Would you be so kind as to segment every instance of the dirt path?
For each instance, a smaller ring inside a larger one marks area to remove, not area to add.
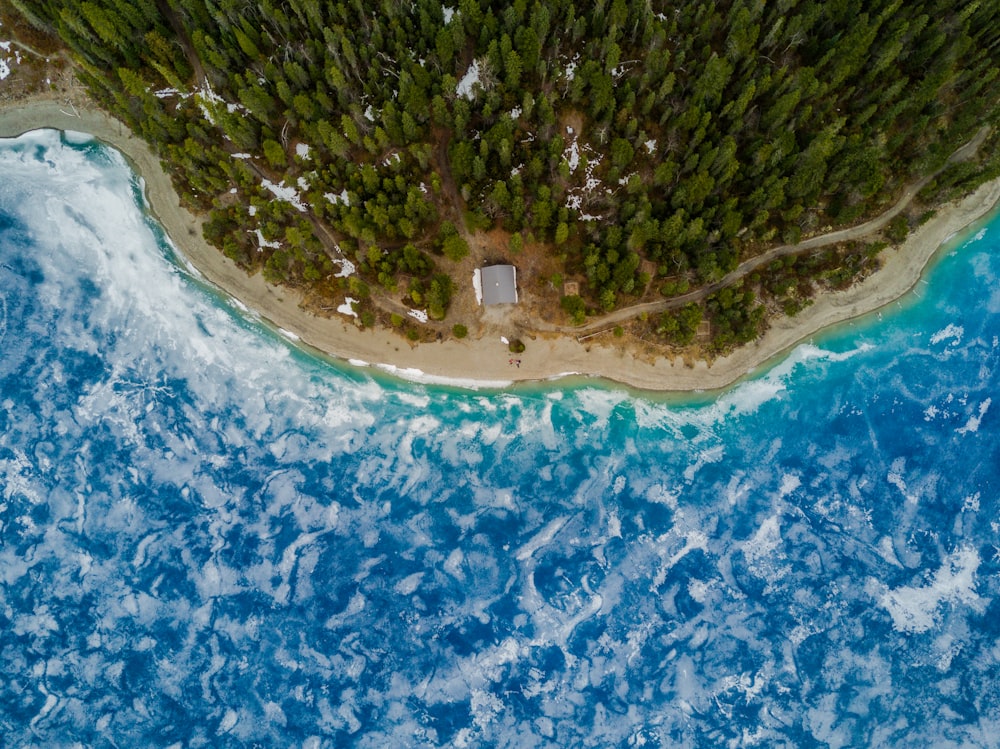
[[[700,302],[716,292],[735,283],[776,259],[863,238],[883,229],[908,206],[920,191],[950,165],[968,160],[974,156],[990,132],[990,128],[984,125],[973,138],[954,152],[940,169],[908,186],[894,205],[878,216],[862,224],[816,236],[795,244],[777,246],[760,255],[745,261],[718,281],[677,297],[632,305],[595,318],[581,326],[550,325],[538,327],[543,330],[559,332],[573,332],[581,336],[631,320],[643,313],[652,314],[682,307],[692,302]]]

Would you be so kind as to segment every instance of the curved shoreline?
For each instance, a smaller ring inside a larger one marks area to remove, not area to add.
[[[883,266],[876,274],[844,291],[824,293],[794,318],[776,318],[762,338],[708,364],[702,360],[692,364],[606,346],[598,342],[579,343],[574,337],[545,338],[539,335],[515,361],[500,339],[456,340],[412,345],[391,331],[358,329],[348,318],[320,318],[300,308],[297,290],[268,285],[258,273],[251,277],[202,238],[202,221],[182,207],[170,181],[152,150],[118,121],[91,105],[75,106],[40,97],[0,108],[0,137],[11,138],[32,130],[48,128],[88,133],[123,153],[145,183],[148,205],[181,255],[205,278],[279,328],[320,351],[351,364],[367,364],[404,378],[470,387],[499,388],[514,382],[549,380],[570,375],[599,377],[645,391],[705,391],[727,387],[825,328],[867,314],[899,299],[916,285],[934,254],[953,236],[990,213],[1000,201],[1000,178],[985,184],[966,198],[943,205],[899,247],[883,250]]]

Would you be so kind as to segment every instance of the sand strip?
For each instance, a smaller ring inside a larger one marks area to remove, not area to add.
[[[988,214],[1000,200],[1000,179],[987,184],[966,198],[940,207],[933,218],[913,233],[901,248],[883,251],[883,267],[865,281],[844,291],[824,294],[794,318],[776,319],[762,339],[710,364],[701,361],[689,367],[682,361],[631,353],[613,345],[610,333],[581,343],[572,338],[526,340],[527,351],[513,356],[499,338],[439,342],[414,346],[391,331],[359,330],[350,320],[320,318],[301,309],[297,291],[267,284],[259,274],[251,277],[202,239],[201,220],[185,210],[153,151],[122,124],[92,106],[75,106],[44,98],[14,103],[0,110],[0,137],[13,137],[34,129],[49,128],[86,132],[122,151],[145,180],[149,204],[180,251],[204,277],[279,327],[297,335],[305,343],[340,359],[367,362],[410,377],[422,372],[434,379],[445,378],[468,385],[475,380],[490,388],[506,382],[550,379],[570,374],[598,376],[644,390],[677,391],[709,390],[725,387],[824,328],[877,309],[895,301],[912,289],[935,252],[952,236]]]

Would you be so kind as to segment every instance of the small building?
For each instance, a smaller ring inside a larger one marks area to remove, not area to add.
[[[518,298],[516,282],[516,268],[512,265],[495,265],[482,268],[479,272],[482,294],[482,303],[486,305],[507,304],[514,304],[518,302]]]

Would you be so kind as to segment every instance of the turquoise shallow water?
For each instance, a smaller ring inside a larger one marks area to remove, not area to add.
[[[401,382],[304,354],[190,278],[143,212],[137,181],[117,154],[94,143],[44,132],[0,144],[0,736],[11,746],[857,746],[991,746],[1000,732],[998,551],[1000,292],[1000,225],[993,223],[947,252],[912,299],[799,346],[764,374],[719,394],[665,401],[590,382],[477,393]]]

